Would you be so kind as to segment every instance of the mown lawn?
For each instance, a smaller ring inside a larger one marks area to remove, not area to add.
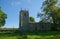
[[[33,32],[26,32],[14,33],[0,33],[0,39],[60,39],[60,31],[43,31],[39,32],[35,32],[37,33]]]

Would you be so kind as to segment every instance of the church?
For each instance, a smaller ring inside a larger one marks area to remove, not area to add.
[[[31,23],[29,21],[29,11],[27,10],[20,10],[19,17],[19,29],[25,31],[29,31],[42,30],[51,30],[52,24],[50,23],[41,23],[37,22]]]

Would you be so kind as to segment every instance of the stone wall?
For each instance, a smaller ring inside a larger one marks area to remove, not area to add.
[[[37,30],[51,30],[52,24],[50,23],[29,23],[29,28],[31,31],[34,30],[32,31]]]

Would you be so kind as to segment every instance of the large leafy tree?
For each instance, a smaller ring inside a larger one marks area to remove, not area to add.
[[[29,22],[35,22],[35,19],[33,17],[29,17]]]
[[[6,17],[7,19],[7,14],[5,14],[2,10],[0,6],[0,27],[4,26],[5,24],[6,19],[5,21]]]
[[[58,0],[45,0],[42,5],[42,9],[44,13],[42,16],[42,14],[38,14],[38,16],[44,18],[42,20],[45,22],[47,22],[47,19],[49,21],[50,19],[50,22],[53,22],[54,26],[53,26],[55,30],[57,26],[57,23],[60,27],[59,23],[60,25],[60,7],[57,6]],[[45,17],[42,17],[43,16]]]
[[[59,20],[58,22],[59,18],[60,20],[60,10],[59,12],[60,8],[56,5],[58,2],[58,0],[45,0],[42,5],[42,8],[46,15],[48,15],[48,18],[52,17],[52,18],[54,25],[55,30],[57,26],[57,23],[60,22]]]

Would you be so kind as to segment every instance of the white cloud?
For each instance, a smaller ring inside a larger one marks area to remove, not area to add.
[[[11,5],[14,6],[18,6],[22,4],[27,4],[24,2],[28,2],[26,3],[30,4],[32,3],[32,0],[21,0],[23,1],[18,0],[20,1],[15,1],[11,2]]]
[[[14,6],[18,6],[22,3],[19,1],[15,2],[11,2],[11,5]]]
[[[22,2],[27,2],[25,3],[31,4],[32,0],[22,0]]]
[[[28,3],[31,4],[32,0],[27,0]]]

